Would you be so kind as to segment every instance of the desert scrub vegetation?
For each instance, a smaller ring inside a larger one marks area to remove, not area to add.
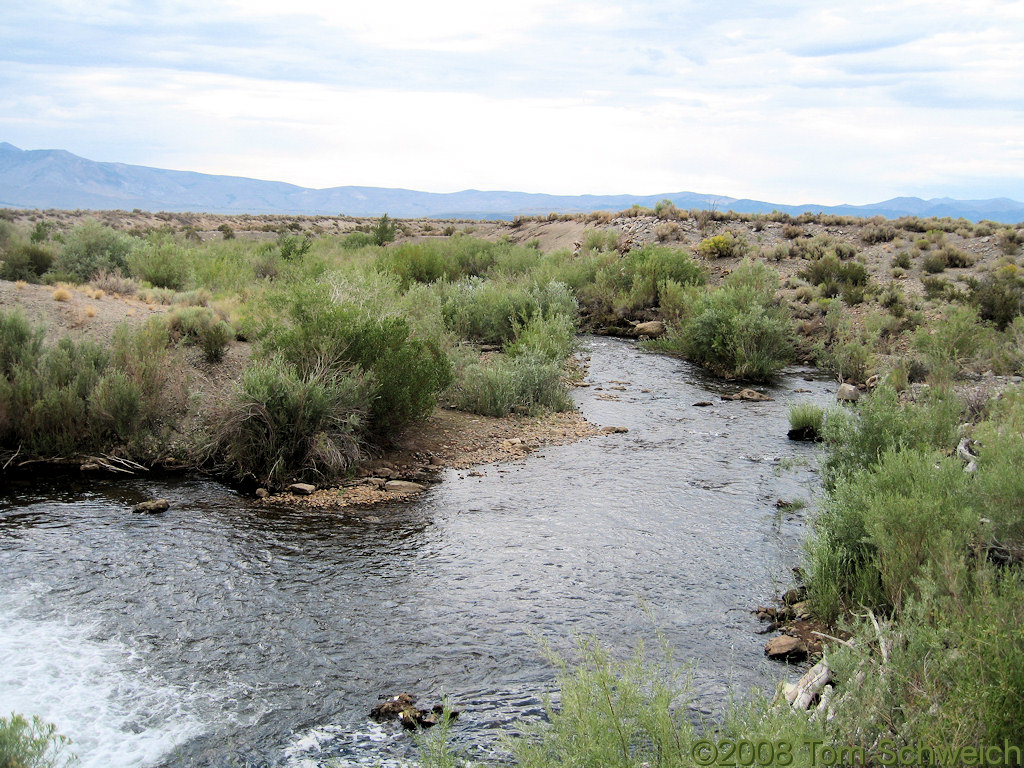
[[[408,320],[400,316],[371,311],[355,304],[335,301],[327,285],[293,285],[277,299],[281,314],[266,322],[260,334],[261,355],[276,355],[304,376],[322,367],[335,372],[357,369],[365,373],[372,382],[369,417],[366,426],[369,431],[386,438],[395,436],[411,423],[430,415],[439,394],[451,383],[452,371],[448,357],[435,339],[413,337]]]
[[[214,411],[211,429],[212,438],[207,448],[211,461],[227,474],[240,479],[251,478],[262,484],[275,485],[294,479],[332,479],[343,475],[359,461],[362,435],[366,428],[373,388],[371,382],[357,369],[342,371],[321,363],[304,371],[278,357],[257,361],[246,370],[228,401]]]
[[[207,361],[211,363],[220,362],[227,348],[236,335],[234,329],[211,309],[201,306],[188,306],[173,310],[166,319],[169,336],[172,341],[181,341],[188,345],[194,345],[201,348]]]
[[[750,246],[743,237],[730,232],[726,232],[703,239],[697,246],[697,252],[706,259],[733,258],[740,258],[747,255],[750,251]]]
[[[65,236],[63,244],[53,264],[52,271],[58,279],[65,279],[79,283],[86,282],[101,270],[128,272],[128,258],[132,250],[133,240],[130,236],[107,227],[96,221],[90,220],[75,227]]]
[[[0,313],[0,437],[0,448],[44,457],[80,455],[84,453],[124,450],[140,455],[148,455],[167,438],[166,431],[176,414],[181,382],[175,380],[178,365],[165,328],[156,322],[133,332],[124,326],[115,333],[110,348],[88,341],[75,341],[66,337],[50,345],[43,345],[44,328],[32,325],[17,311]]]
[[[692,303],[680,315],[680,321],[669,330],[665,337],[647,343],[648,348],[680,355],[708,368],[720,376],[761,381],[771,380],[792,358],[794,341],[792,321],[787,310],[778,303],[776,296],[779,286],[778,274],[762,262],[746,260],[726,278],[721,287],[694,295]]]

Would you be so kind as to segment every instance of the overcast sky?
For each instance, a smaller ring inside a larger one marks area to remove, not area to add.
[[[889,2],[598,2],[447,0],[338,2],[325,0],[4,0],[0,24],[0,138],[24,149],[62,148],[91,159],[286,181],[310,187],[369,185],[446,192],[470,188],[577,194],[697,192],[786,203],[868,203],[900,195],[1024,199],[1024,2],[1017,0]]]

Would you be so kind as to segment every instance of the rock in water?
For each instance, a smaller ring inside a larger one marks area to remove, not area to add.
[[[406,693],[401,693],[373,707],[370,713],[370,718],[378,722],[382,722],[397,719],[404,710],[413,708],[416,700],[414,696]]]
[[[751,389],[744,389],[739,392],[732,395],[725,395],[722,399],[727,400],[742,401],[759,402],[772,401],[771,397]]]
[[[805,427],[794,428],[790,429],[787,434],[788,439],[796,441],[817,441],[821,439],[816,430],[813,426],[803,426]]]
[[[859,390],[851,384],[844,383],[839,386],[836,395],[837,402],[856,402],[859,400],[860,394]]]
[[[408,693],[402,693],[375,706],[370,713],[370,718],[377,722],[385,722],[397,719],[403,727],[409,730],[414,730],[431,727],[441,721],[444,715],[444,709],[442,705],[434,705],[431,710],[420,709],[415,706],[416,698]],[[456,720],[460,712],[452,710],[448,712],[450,721]]]
[[[166,511],[169,507],[169,502],[165,499],[156,499],[139,503],[132,508],[132,511],[136,513],[154,513]]]

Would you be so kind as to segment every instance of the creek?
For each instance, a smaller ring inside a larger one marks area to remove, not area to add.
[[[771,688],[787,669],[765,659],[753,609],[788,587],[817,487],[815,446],[787,440],[787,406],[795,401],[829,402],[835,386],[800,369],[779,378],[765,403],[721,401],[720,395],[740,387],[715,380],[685,361],[641,352],[624,340],[588,336],[590,385],[573,395],[584,416],[598,425],[623,425],[630,431],[540,450],[520,461],[451,472],[419,498],[359,516],[264,506],[204,477],[5,480],[0,500],[0,711],[40,715],[70,736],[84,768],[143,766],[313,766],[394,764],[416,757],[409,736],[393,724],[375,725],[366,716],[379,696],[409,691],[428,707],[445,694],[462,715],[454,729],[456,745],[481,760],[491,755],[497,734],[543,715],[542,694],[553,689],[554,671],[540,653],[540,642],[571,651],[575,636],[594,636],[614,654],[627,655],[640,639],[656,650],[655,630],[661,630],[677,661],[692,661],[696,711],[715,713],[729,693]],[[159,515],[131,514],[131,505],[152,496],[169,499],[171,510]],[[807,508],[789,513],[776,509],[777,499],[806,501]]]

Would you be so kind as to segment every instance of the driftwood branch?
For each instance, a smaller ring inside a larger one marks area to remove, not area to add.
[[[823,658],[807,672],[800,679],[795,685],[786,686],[785,693],[786,698],[794,709],[801,710],[807,710],[823,689],[832,679],[831,671]]]
[[[812,630],[811,633],[824,639],[830,640],[841,644],[851,649],[855,647],[855,642],[851,640],[846,640],[820,631]]]

